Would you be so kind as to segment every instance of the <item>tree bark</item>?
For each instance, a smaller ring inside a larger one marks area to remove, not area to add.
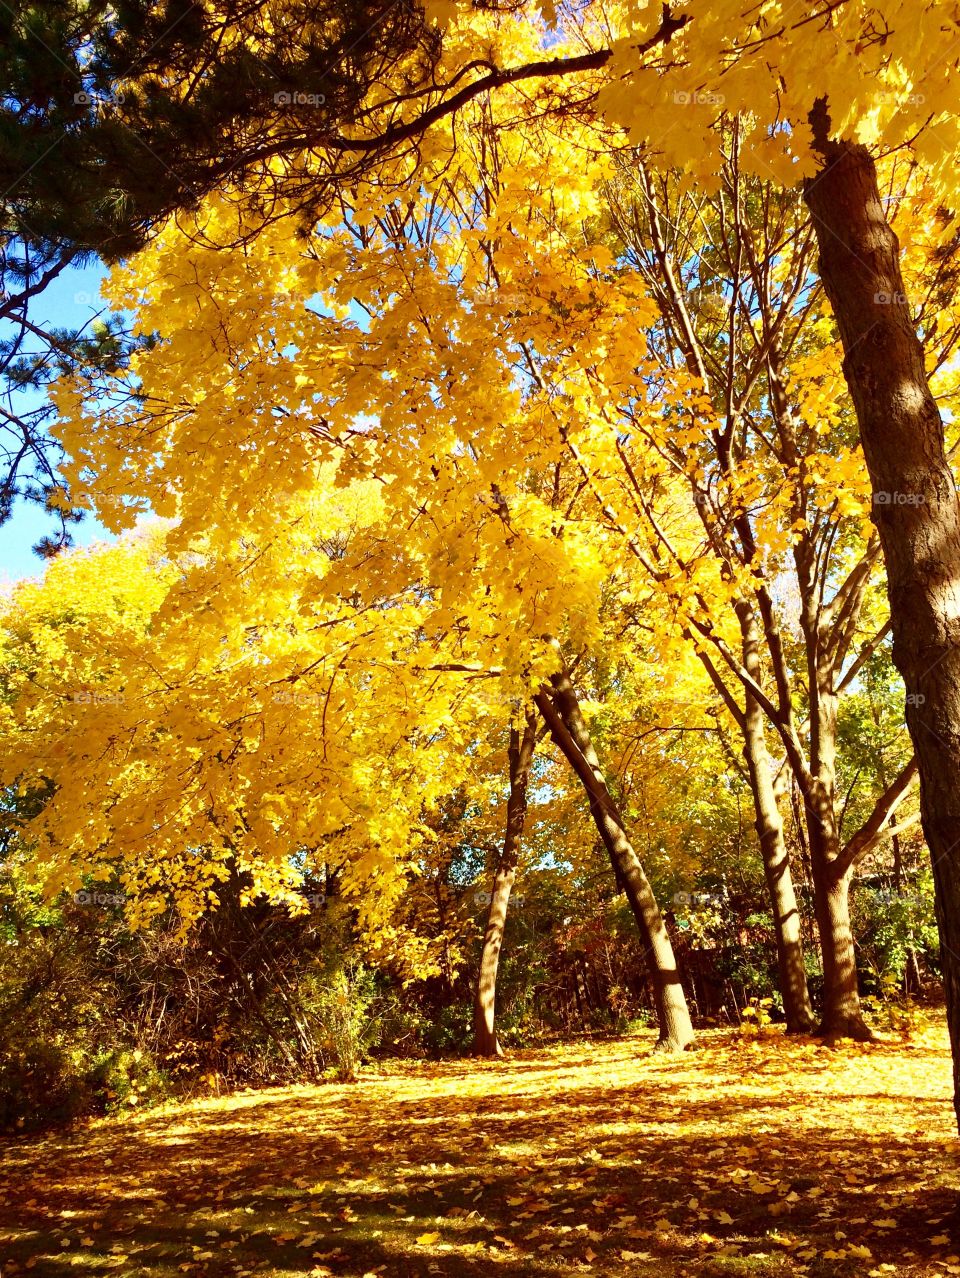
[[[916,750],[921,786],[921,819],[932,859],[946,1001],[954,1063],[954,1102],[960,1124],[960,501],[945,447],[943,424],[927,379],[923,347],[916,333],[900,267],[898,241],[887,220],[872,159],[865,147],[831,139],[827,104],[821,101],[811,116],[815,142],[823,158],[823,170],[806,184],[805,195],[818,239],[821,277],[834,312],[845,354],[844,373],[856,411],[873,494],[873,515],[885,557],[892,625],[894,661],[906,684],[906,720]]]
[[[811,539],[802,532],[793,549],[800,597],[800,620],[806,660],[809,725],[809,769],[802,769],[799,778],[808,841],[823,972],[823,1001],[819,1033],[831,1039],[848,1037],[865,1042],[873,1037],[861,1009],[855,947],[849,911],[849,889],[855,860],[843,858],[836,784],[839,697],[836,685],[839,677],[837,634],[830,612],[836,604],[824,609],[822,598],[822,582],[816,570],[817,550]]]
[[[670,939],[651,886],[627,834],[624,821],[605,779],[568,673],[562,669],[537,695],[535,700],[555,742],[569,762],[585,789],[593,818],[636,919],[653,988],[659,1028],[657,1050],[682,1051],[694,1040],[694,1034]]]
[[[744,729],[744,752],[755,808],[755,822],[773,915],[780,987],[788,1033],[807,1033],[814,1027],[814,1016],[807,981],[802,942],[801,923],[789,862],[782,820],[775,795],[764,731],[764,715],[754,698],[747,692]]]
[[[495,1026],[496,983],[507,909],[515,877],[526,816],[528,780],[536,741],[536,717],[528,711],[522,733],[515,727],[511,727],[509,751],[509,789],[504,840],[494,875],[474,1000],[474,1055],[492,1057],[503,1055]]]
[[[813,876],[816,914],[820,939],[824,983],[822,1017],[818,1032],[828,1039],[849,1038],[868,1042],[874,1037],[863,1018],[856,961],[856,954],[850,916],[849,893],[853,869],[838,873],[814,852],[815,871]]]
[[[796,899],[782,820],[774,788],[765,734],[765,714],[754,696],[746,689],[742,726],[745,759],[755,810],[755,822],[773,916],[780,987],[788,1033],[807,1033],[814,1027],[814,1016],[807,982],[802,941],[801,921]],[[758,683],[761,672],[757,628],[752,608],[744,606],[737,609],[741,626],[744,667]]]

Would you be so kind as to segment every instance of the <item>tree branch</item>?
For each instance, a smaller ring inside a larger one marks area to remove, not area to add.
[[[908,793],[917,774],[917,760],[913,756],[894,780],[878,798],[868,819],[842,849],[834,863],[834,871],[844,874],[878,845],[887,833],[885,829],[890,817]]]

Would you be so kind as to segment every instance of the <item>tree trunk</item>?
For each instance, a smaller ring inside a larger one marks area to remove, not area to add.
[[[821,945],[824,985],[822,1018],[818,1032],[829,1039],[849,1038],[868,1042],[873,1036],[863,1017],[859,994],[859,986],[849,906],[849,892],[853,872],[832,876],[827,869],[823,874],[816,875],[814,882],[816,909]]]
[[[862,1041],[869,1041],[873,1036],[863,1017],[860,1000],[855,948],[849,909],[849,891],[853,876],[854,862],[844,863],[835,824],[832,789],[815,782],[812,788],[803,795],[811,862],[816,917],[820,939],[824,989],[821,1021],[817,1033],[831,1039],[847,1037]]]
[[[845,353],[844,372],[855,408],[873,493],[873,514],[885,557],[893,636],[893,659],[906,684],[906,719],[916,752],[920,777],[922,826],[932,858],[942,966],[954,1065],[954,1103],[960,1125],[960,500],[945,448],[943,425],[927,379],[922,345],[917,336],[901,273],[898,240],[888,224],[873,161],[864,146],[829,140],[830,125],[825,102],[810,117],[825,167],[805,188],[818,240],[821,276],[834,312]]]
[[[773,915],[780,987],[788,1033],[807,1033],[814,1027],[814,1016],[808,988],[802,943],[801,922],[791,875],[782,819],[775,796],[763,727],[763,713],[748,692],[746,699],[744,756],[746,761],[755,808],[755,822]]]
[[[658,1050],[681,1051],[693,1041],[694,1033],[669,936],[650,884],[626,832],[624,821],[606,783],[571,681],[566,671],[560,671],[537,695],[535,699],[554,740],[578,776],[587,794],[592,816],[628,898],[637,923],[653,988],[659,1028]]]
[[[755,809],[755,821],[774,922],[780,988],[788,1033],[807,1033],[814,1027],[814,1017],[807,982],[802,941],[801,921],[795,894],[781,816],[774,788],[765,734],[765,715],[755,697],[746,690],[743,718],[744,755]],[[761,670],[756,624],[752,609],[746,606],[737,609],[741,627],[744,665],[754,679],[760,682]]]
[[[503,1055],[495,1027],[496,982],[507,909],[515,875],[526,815],[528,779],[536,740],[536,719],[531,711],[527,714],[522,736],[517,728],[511,727],[509,751],[509,790],[504,841],[494,876],[474,1000],[474,1055],[490,1057]]]

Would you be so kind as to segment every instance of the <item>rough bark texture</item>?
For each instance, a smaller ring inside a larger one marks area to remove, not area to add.
[[[637,923],[653,988],[659,1028],[658,1049],[680,1052],[693,1041],[694,1034],[670,939],[651,886],[627,834],[623,818],[607,785],[586,724],[581,715],[575,690],[567,673],[562,671],[535,698],[553,739],[578,776],[587,794],[592,816],[612,862],[619,883],[625,891]]]
[[[815,906],[821,943],[824,985],[823,996],[823,1010],[820,1032],[829,1039],[845,1037],[865,1041],[874,1037],[863,1019],[856,962],[856,956],[849,909],[849,891],[852,873],[833,874],[829,865],[821,864],[820,870],[814,869]],[[816,850],[811,848],[815,868],[818,860]]]
[[[507,803],[506,828],[501,853],[495,868],[474,1001],[474,1055],[488,1057],[503,1055],[496,1032],[495,1017],[496,986],[499,960],[509,899],[514,882],[527,809],[527,789],[536,740],[536,720],[533,713],[528,713],[522,734],[517,728],[511,728],[509,754],[509,793]]]
[[[808,183],[805,194],[818,238],[821,277],[833,308],[845,352],[844,372],[856,410],[873,493],[873,511],[886,563],[894,645],[893,656],[907,689],[906,717],[920,767],[922,827],[932,856],[946,998],[954,1060],[955,1103],[960,1121],[960,501],[945,449],[943,425],[926,376],[923,349],[915,330],[900,268],[898,242],[887,220],[872,159],[862,146],[830,140],[826,107],[822,103],[813,114],[814,135],[824,161],[823,171]]]

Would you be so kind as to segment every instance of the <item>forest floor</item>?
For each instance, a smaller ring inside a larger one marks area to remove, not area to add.
[[[515,1278],[575,1274],[648,1278],[960,1274],[960,1156],[950,1101],[950,1062],[946,1032],[939,1025],[907,1042],[830,1048],[775,1037],[748,1044],[730,1031],[703,1033],[701,1050],[673,1059],[649,1055],[649,1035],[521,1052],[499,1063],[386,1064],[351,1085],[288,1087],[191,1102],[42,1138],[20,1138],[0,1144],[0,1274],[7,1276],[113,1275],[117,1278],[371,1277]]]

